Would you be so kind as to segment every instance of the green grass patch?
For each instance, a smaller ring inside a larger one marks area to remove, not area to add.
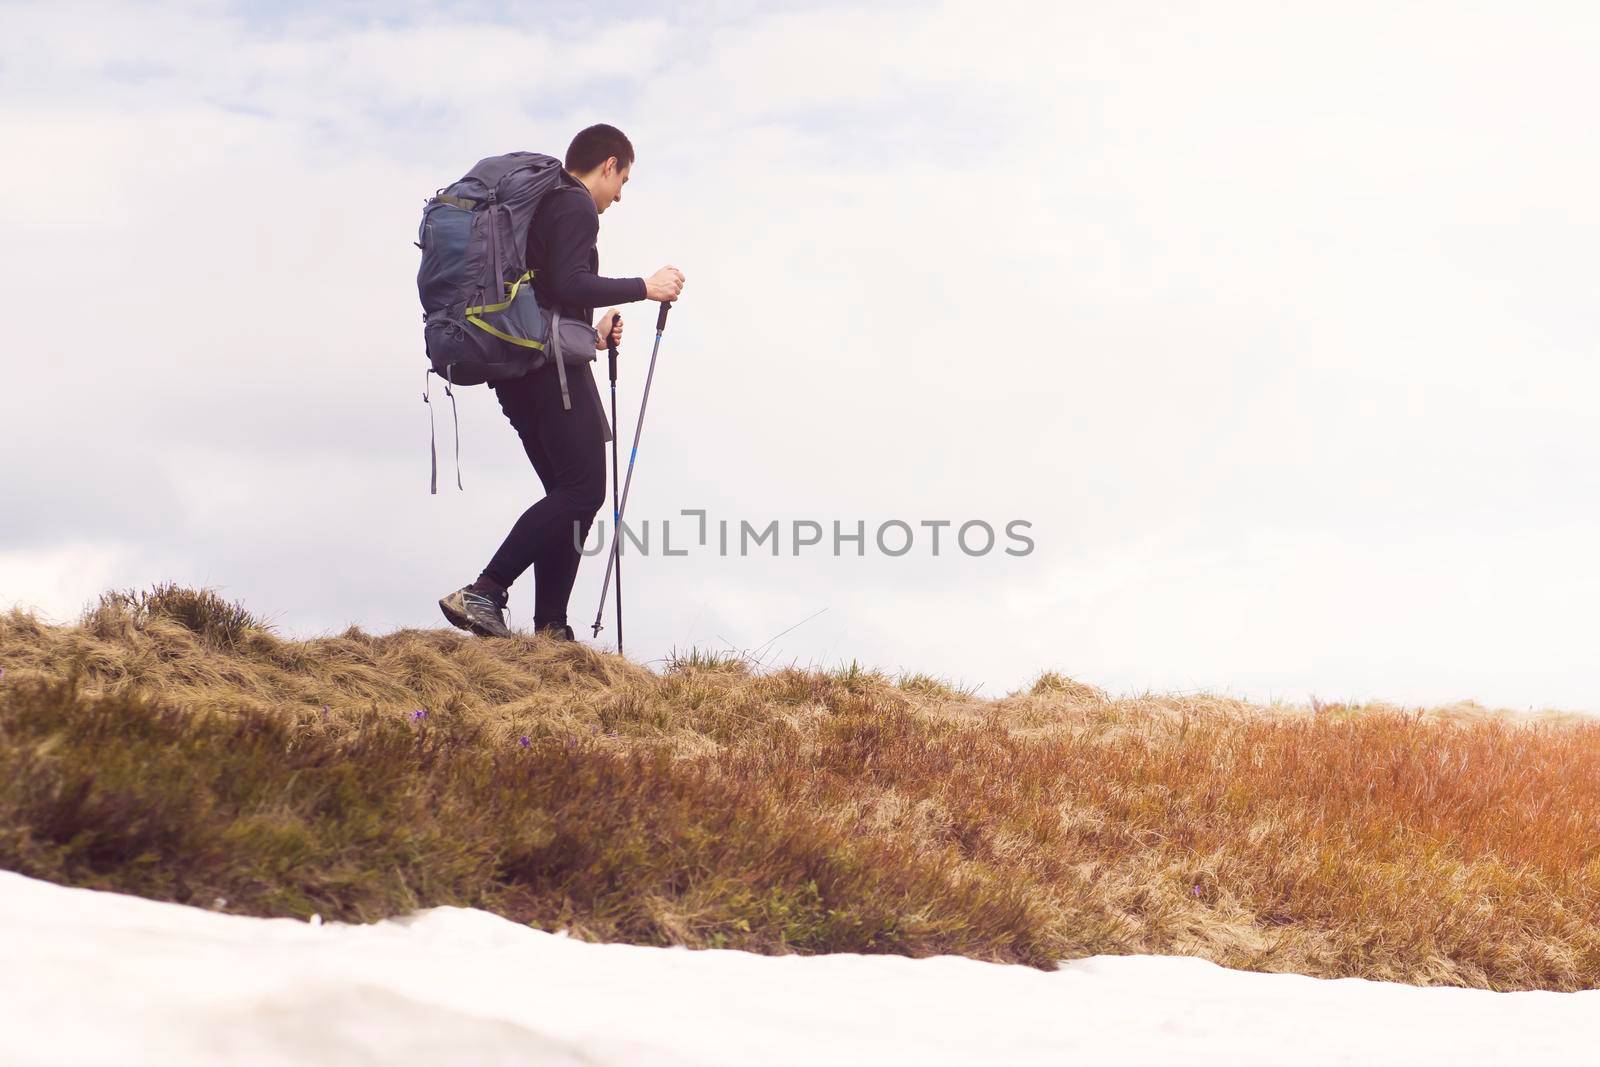
[[[863,839],[819,813],[777,801],[758,780],[725,774],[714,761],[677,758],[662,751],[626,751],[581,739],[531,738],[496,744],[461,716],[366,714],[335,728],[313,715],[177,710],[126,691],[90,698],[71,679],[7,685],[0,697],[0,867],[53,881],[208,907],[221,897],[232,912],[368,921],[426,906],[449,904],[485,908],[533,925],[607,940],[804,952],[958,953],[1047,966],[1042,920],[1021,892],[953,872],[949,862],[888,842]]]

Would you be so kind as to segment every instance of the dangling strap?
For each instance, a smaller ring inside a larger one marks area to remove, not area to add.
[[[560,342],[560,332],[561,318],[558,310],[552,310],[552,339],[553,357],[557,365],[564,410],[571,410],[571,405]]]
[[[431,460],[430,493],[437,495],[437,468],[436,439],[433,414],[429,393],[431,386],[430,376],[433,372],[431,367],[425,373],[425,390],[423,398],[428,407],[430,423],[430,454]]]
[[[458,490],[462,490],[460,467],[459,422],[455,399],[452,388],[453,382],[453,364],[448,364],[447,369],[447,381],[446,392],[451,400],[455,440],[455,457],[457,470]]]

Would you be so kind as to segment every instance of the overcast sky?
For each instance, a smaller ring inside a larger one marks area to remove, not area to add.
[[[413,238],[424,198],[484,156],[522,148],[558,155],[585,124],[618,124],[637,147],[631,183],[601,225],[602,274],[634,277],[673,262],[689,280],[663,340],[628,513],[654,527],[653,554],[625,560],[627,652],[643,662],[685,647],[763,647],[768,660],[930,672],[1001,694],[1052,668],[1114,692],[1207,691],[1262,700],[1359,699],[1600,710],[1596,647],[1600,369],[1600,136],[1600,11],[1585,3],[982,3],[935,5],[674,4],[542,5],[6,3],[0,51],[5,380],[0,412],[11,447],[0,478],[0,598],[66,620],[103,590],[170,580],[219,588],[294,635],[443,625],[435,600],[473,578],[540,487],[488,389],[459,389],[464,490],[428,494],[428,420]],[[685,507],[737,525],[783,523],[779,558],[695,547]],[[625,306],[621,430],[631,440],[655,306]],[[867,527],[865,556],[791,547],[794,520]],[[988,521],[1002,536],[988,555],[930,550],[930,521]],[[587,637],[604,569],[596,557],[581,568],[570,620]],[[872,534],[891,519],[915,529],[911,552],[888,557]],[[512,623],[531,626],[531,573],[511,591]],[[1006,556],[1005,523],[1027,521],[1032,553]],[[435,404],[442,457],[453,450],[448,405]],[[688,556],[659,554],[663,519]]]

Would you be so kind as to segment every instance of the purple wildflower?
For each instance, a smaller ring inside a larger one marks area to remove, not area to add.
[[[1192,894],[1197,897],[1201,895],[1201,890],[1200,886],[1196,885],[1192,887]]]
[[[524,735],[519,738],[520,745],[525,748],[530,746],[531,742],[528,736]]]
[[[412,719],[415,721],[419,721],[425,718],[428,714],[425,709],[417,709],[412,714]]]

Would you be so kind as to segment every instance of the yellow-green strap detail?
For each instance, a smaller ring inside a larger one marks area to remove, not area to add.
[[[478,317],[469,315],[466,320],[475,325],[489,334],[515,345],[540,350],[545,350],[545,344],[534,340],[515,337],[504,332],[488,324]]]
[[[495,304],[470,307],[465,308],[465,312],[468,317],[484,313],[494,313],[502,311],[509,307],[523,283],[532,280],[536,272],[530,269],[512,283],[510,290],[503,302]]]
[[[495,337],[516,345],[543,351],[545,347],[544,343],[510,335],[489,324],[478,316],[488,313],[496,313],[506,310],[515,299],[520,288],[524,283],[532,280],[536,271],[528,270],[511,284],[509,293],[504,301],[500,303],[465,308],[465,316],[467,321]]]

